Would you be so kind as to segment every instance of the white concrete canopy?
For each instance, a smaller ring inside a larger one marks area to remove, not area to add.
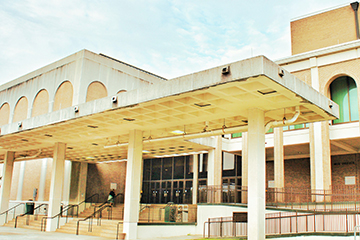
[[[192,74],[117,95],[116,104],[108,97],[78,105],[79,112],[75,112],[73,107],[64,109],[24,120],[20,129],[17,123],[12,123],[1,127],[0,143],[0,162],[4,159],[5,151],[16,151],[16,160],[21,160],[34,158],[53,157],[53,147],[56,142],[67,142],[67,159],[75,161],[94,162],[105,161],[122,158],[126,158],[130,130],[137,129],[143,131],[144,141],[145,158],[169,154],[206,150],[211,148],[188,141],[182,140],[211,134],[219,135],[223,132],[229,133],[247,131],[248,109],[257,108],[262,109],[265,114],[265,123],[284,119],[284,112],[287,119],[292,118],[296,107],[300,108],[301,113],[299,117],[293,124],[328,120],[337,118],[338,112],[338,106],[323,95],[282,69],[277,65],[263,56],[260,56]],[[174,134],[175,130],[184,132],[181,136]],[[223,68],[230,69],[228,73],[223,74]],[[172,141],[158,141],[172,137]],[[207,132],[203,134],[205,126]]]

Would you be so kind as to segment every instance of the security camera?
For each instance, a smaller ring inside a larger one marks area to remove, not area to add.
[[[117,96],[112,96],[111,101],[114,103],[118,102],[117,101]]]
[[[79,111],[79,107],[77,106],[74,107],[74,112],[77,113]]]

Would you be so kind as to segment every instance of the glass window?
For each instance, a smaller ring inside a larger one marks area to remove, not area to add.
[[[175,157],[174,160],[174,179],[184,179],[184,159],[186,158],[182,157]]]
[[[146,180],[150,180],[150,174],[151,164],[151,160],[144,160],[144,181]]]
[[[207,178],[207,162],[208,154],[200,154],[199,157],[199,178]]]
[[[234,133],[230,135],[232,136],[230,137],[234,138],[238,138],[242,137],[242,133]]]
[[[172,179],[172,158],[164,158],[163,160],[163,164],[162,179]]]
[[[299,124],[287,126],[284,126],[283,129],[285,131],[291,130],[302,129],[307,128],[309,127],[309,123],[305,123],[307,124]]]
[[[335,79],[330,85],[330,89],[331,99],[339,105],[340,114],[339,119],[333,120],[333,124],[353,121],[358,121],[359,119],[358,105],[357,88],[355,83],[353,79],[349,77],[345,76]]]
[[[193,157],[191,156],[186,156],[186,160],[185,158],[186,164],[186,178],[188,179],[192,179],[193,177]]]
[[[161,159],[153,159],[152,161],[152,165],[151,180],[160,180],[161,172]]]

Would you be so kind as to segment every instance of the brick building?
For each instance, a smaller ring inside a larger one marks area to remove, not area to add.
[[[141,190],[141,194],[130,192],[131,196],[140,199],[141,203],[162,204],[173,202],[179,204],[196,204],[202,202],[248,203],[247,188],[251,198],[252,184],[259,184],[258,194],[265,194],[261,180],[266,182],[267,191],[309,191],[344,192],[358,189],[360,165],[359,96],[357,85],[360,81],[359,59],[360,55],[357,2],[295,19],[291,23],[292,56],[272,62],[261,57],[230,64],[195,74],[169,80],[104,55],[83,50],[1,86],[0,91],[0,161],[6,162],[11,151],[13,164],[10,172],[3,165],[3,176],[11,179],[6,185],[11,196],[2,200],[1,210],[10,203],[15,203],[30,199],[51,204],[70,203],[76,204],[95,194],[99,194],[101,201],[105,201],[110,188],[116,188],[116,192],[123,194],[120,201],[126,201],[126,191],[134,185]],[[265,136],[265,150],[266,168],[254,160],[254,152],[250,150],[249,141],[253,141],[247,132],[251,114],[246,111],[252,108],[261,108],[265,112],[264,125],[269,126]],[[139,179],[135,178],[129,186],[127,170],[133,171],[132,154],[139,155],[139,151],[129,152],[132,137],[142,142],[141,161],[135,163],[143,169]],[[242,68],[260,62],[271,70],[267,76],[282,86],[278,87],[266,80],[243,84],[242,79],[254,77],[257,70]],[[299,202],[316,201],[316,199],[300,197],[291,198],[267,195],[267,201],[287,202]],[[53,158],[58,151],[66,152],[61,174],[57,176]],[[129,237],[135,219],[130,219],[127,232]],[[53,193],[57,181],[61,190],[58,194]],[[266,178],[259,178],[260,184],[253,179],[266,174]],[[339,118],[335,120],[338,105],[340,112]],[[137,136],[137,129],[141,129],[141,137]],[[191,83],[193,88],[187,88],[186,83]],[[204,90],[213,86],[215,90]]]

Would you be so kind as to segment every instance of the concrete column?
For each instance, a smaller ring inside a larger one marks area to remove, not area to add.
[[[242,177],[241,175],[242,183],[242,188],[243,190],[241,196],[242,199],[241,200],[242,203],[247,203],[248,195],[248,152],[248,134],[247,132],[243,132],[242,135]]]
[[[73,204],[79,204],[79,203],[84,201],[86,197],[86,187],[87,177],[88,167],[88,163],[82,162],[72,162],[71,172],[71,176],[70,193],[69,202]],[[85,210],[85,204],[81,204],[79,207],[79,213],[80,213]],[[92,199],[94,200],[92,201],[96,200],[98,199]]]
[[[69,203],[70,192],[71,176],[71,165],[72,167],[71,161],[66,160],[65,163],[64,178],[63,191],[62,196],[62,200],[65,205],[68,205]]]
[[[54,149],[54,153],[52,167],[52,171],[49,200],[48,217],[52,217],[60,212],[60,208],[62,196],[64,177],[65,160],[66,148],[66,143],[55,143]],[[47,220],[46,231],[55,231],[57,226],[57,218],[52,220]]]
[[[222,193],[221,189],[222,185],[222,139],[221,135],[219,136],[215,136],[215,149],[209,150],[208,153],[208,175],[207,184],[209,188],[214,187],[215,192],[211,192],[214,193],[210,195],[208,191],[208,202],[222,203],[221,202]]]
[[[3,212],[9,209],[9,206],[10,194],[12,177],[14,164],[15,152],[11,152],[7,151],[5,154],[4,164],[3,165],[2,180],[2,184],[0,189],[1,193],[0,198],[0,212]],[[2,225],[6,223],[5,215],[1,215],[0,218],[0,225]]]
[[[311,189],[315,191],[324,190],[331,190],[331,184],[332,180],[331,171],[331,160],[330,149],[329,130],[329,126],[327,121],[323,122],[318,122],[310,124],[310,158],[311,180]],[[320,196],[316,201],[323,201],[324,199]],[[315,200],[315,198],[311,200]]]
[[[199,171],[198,162],[198,155],[196,154],[192,156],[193,158],[193,180],[192,197],[192,204],[197,204],[198,186],[198,175]]]
[[[24,180],[25,171],[26,165],[26,161],[22,161],[20,164],[19,180],[18,183],[17,195],[16,199],[17,201],[21,201],[22,199],[23,186]]]
[[[78,196],[77,198],[79,203],[85,200],[86,194],[87,173],[88,171],[88,163],[86,163],[82,162],[80,166],[79,184],[78,192]],[[80,212],[84,210],[85,206],[85,204],[82,204],[79,210]]]
[[[282,192],[284,187],[285,187],[284,172],[284,156],[283,135],[283,128],[281,127],[276,127],[278,128],[274,128],[274,183],[275,187],[277,190]],[[278,193],[277,195],[276,193],[276,200],[279,202],[283,202],[284,198],[283,194]]]
[[[142,131],[138,130],[131,130],[129,138],[128,155],[126,177],[124,211],[123,232],[126,233],[126,239],[131,240],[137,239],[137,228],[139,216],[139,208],[140,200],[141,184],[142,162],[143,139],[142,135]]]
[[[250,109],[248,113],[248,181],[248,240],[265,240],[265,169],[265,140],[264,117],[264,111],[259,109]]]
[[[45,190],[46,176],[47,170],[47,166],[48,158],[43,158],[45,159],[42,159],[41,171],[40,176],[40,180],[38,192],[38,201],[44,201]]]

